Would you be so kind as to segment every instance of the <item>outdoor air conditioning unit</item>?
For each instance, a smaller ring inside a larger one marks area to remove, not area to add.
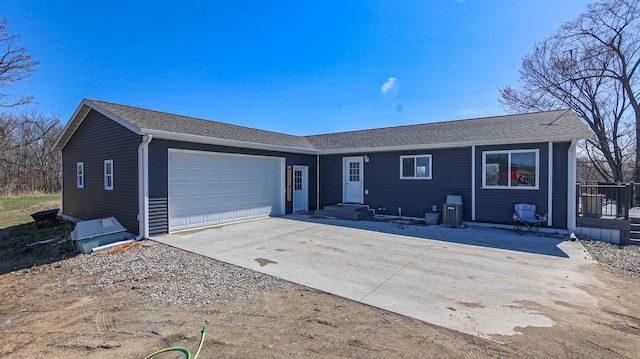
[[[448,195],[447,198],[446,203],[443,204],[442,215],[442,225],[450,227],[461,227],[463,220],[463,209],[462,200],[461,196],[457,195]]]

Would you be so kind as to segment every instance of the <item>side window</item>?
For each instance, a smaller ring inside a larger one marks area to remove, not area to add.
[[[400,179],[432,179],[432,155],[416,155],[414,156],[400,156]]]
[[[77,162],[77,172],[76,170],[77,178],[77,188],[84,188],[85,179],[84,166],[84,162]]]
[[[104,189],[107,190],[113,190],[114,182],[114,177],[113,160],[105,160],[104,163]]]

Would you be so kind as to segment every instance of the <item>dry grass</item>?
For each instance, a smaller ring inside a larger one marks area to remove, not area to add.
[[[0,197],[0,274],[41,264],[54,262],[75,255],[67,236],[73,227],[71,223],[60,221],[56,225],[42,228],[37,227],[30,214],[44,210],[56,208],[60,208],[61,202],[61,194],[49,194],[45,195],[11,197]],[[45,243],[38,242],[52,240]]]
[[[33,221],[29,214],[37,212],[43,209],[60,208],[61,194],[57,193],[58,194],[46,194],[15,196],[10,196],[0,197],[0,213],[3,213],[0,217],[0,229],[2,229],[26,223]],[[50,202],[54,202],[50,208],[45,208]]]

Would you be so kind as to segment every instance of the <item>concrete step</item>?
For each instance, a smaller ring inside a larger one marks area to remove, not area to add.
[[[336,204],[334,205],[328,205],[323,207],[324,210],[330,210],[348,212],[365,212],[369,210],[369,209],[368,205],[346,204]]]
[[[373,216],[373,210],[371,210],[365,205],[336,204],[337,205],[332,205],[324,206],[322,210],[315,211],[315,214],[318,215],[350,220],[361,220]]]
[[[632,222],[630,225],[630,238],[633,239],[640,239],[640,224],[637,224]]]

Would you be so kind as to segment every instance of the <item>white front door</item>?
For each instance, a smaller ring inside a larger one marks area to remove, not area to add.
[[[308,211],[308,166],[293,166],[293,212]]]
[[[360,157],[347,157],[343,158],[343,202],[348,203],[364,203],[364,162],[363,157],[359,156]]]

